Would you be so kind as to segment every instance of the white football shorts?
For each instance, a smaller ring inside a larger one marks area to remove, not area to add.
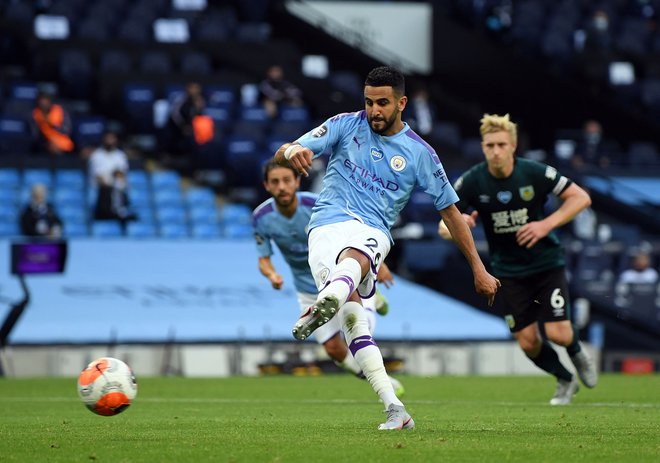
[[[371,270],[360,283],[357,288],[357,293],[363,300],[374,296],[378,269],[389,252],[391,246],[389,238],[381,231],[357,220],[350,220],[316,227],[310,231],[308,240],[309,248],[309,264],[316,284],[320,291],[328,282],[328,278],[336,266],[340,253],[348,248],[357,249],[371,260]]]

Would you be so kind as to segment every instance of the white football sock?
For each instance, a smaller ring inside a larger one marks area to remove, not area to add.
[[[359,284],[361,280],[361,268],[359,263],[353,258],[346,258],[336,265],[329,278],[330,283],[319,293],[318,300],[328,295],[332,295],[338,298],[340,307],[345,304],[350,296]]]
[[[340,362],[335,361],[335,365],[336,364],[343,369],[357,376],[362,376],[362,371],[359,365],[355,359],[349,351],[344,360]]]
[[[392,404],[403,405],[396,396],[391,382],[386,372],[381,353],[368,330],[367,321],[363,308],[359,303],[351,301],[343,305],[339,312],[344,333],[350,350],[365,376],[384,404],[386,409]]]

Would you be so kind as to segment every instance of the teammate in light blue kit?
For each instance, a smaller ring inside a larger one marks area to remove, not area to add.
[[[309,261],[315,281],[320,291],[316,302],[298,321],[293,329],[294,338],[304,339],[338,313],[349,348],[372,386],[385,405],[388,419],[378,427],[384,430],[414,428],[414,421],[395,394],[386,374],[381,353],[371,336],[360,298],[370,296],[375,287],[376,271],[390,250],[391,242],[389,228],[417,185],[433,196],[435,205],[471,266],[477,292],[486,296],[491,304],[500,282],[487,272],[475,248],[471,233],[455,205],[458,197],[449,183],[438,155],[400,118],[407,102],[404,77],[396,68],[379,67],[372,70],[366,78],[364,90],[365,110],[357,112],[337,115],[294,142],[285,144],[276,151],[275,160],[281,165],[289,165],[306,176],[314,156],[331,153],[320,197],[313,210],[309,228]]]
[[[310,270],[308,260],[307,227],[317,195],[307,192],[298,192],[300,181],[298,174],[289,166],[280,166],[272,160],[264,167],[264,187],[272,196],[253,211],[253,223],[259,259],[259,269],[264,276],[268,278],[274,289],[281,289],[284,282],[281,274],[276,270],[271,261],[273,250],[272,242],[276,244],[293,273],[293,282],[296,289],[301,314],[315,303],[318,291]],[[322,345],[336,364],[359,377],[363,377],[360,367],[348,350],[346,343],[340,334],[341,328],[338,318],[333,318],[330,322],[318,328],[314,334],[317,342]],[[371,331],[375,325],[375,296],[364,301]],[[381,269],[385,285],[391,283],[392,277],[384,263]],[[403,386],[395,378],[390,378],[399,397],[403,392]]]

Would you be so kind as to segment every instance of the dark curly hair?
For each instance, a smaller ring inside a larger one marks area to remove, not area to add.
[[[391,86],[396,93],[400,95],[405,95],[405,79],[403,73],[397,69],[389,66],[382,66],[374,68],[370,71],[365,80],[365,86],[379,87],[386,86]]]

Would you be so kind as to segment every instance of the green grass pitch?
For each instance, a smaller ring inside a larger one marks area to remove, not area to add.
[[[376,429],[385,416],[369,384],[346,375],[312,377],[277,377],[212,379],[138,378],[139,391],[135,403],[120,416],[98,417],[87,410],[77,398],[75,378],[19,379],[0,379],[0,462],[380,462],[408,461],[413,462],[660,462],[660,376],[603,375],[597,388],[590,390],[583,387],[570,407],[552,407],[547,404],[555,388],[551,377],[400,377],[406,388],[405,404],[417,423],[416,430],[384,432]]]

